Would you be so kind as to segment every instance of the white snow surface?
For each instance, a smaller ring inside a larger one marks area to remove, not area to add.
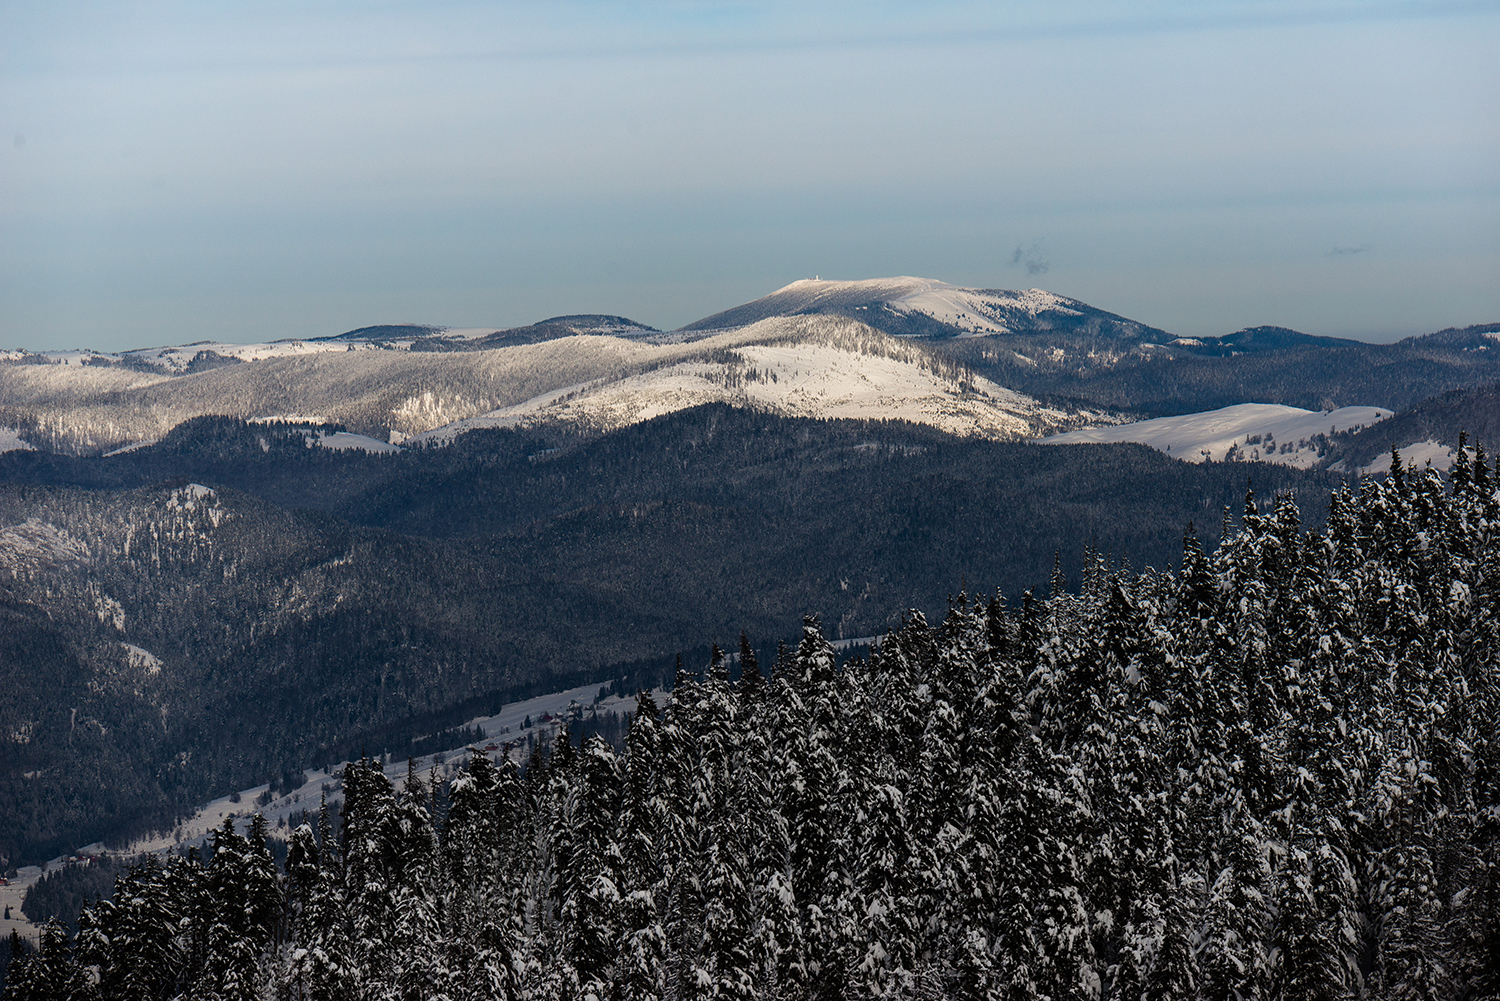
[[[1408,444],[1398,449],[1403,466],[1414,465],[1420,469],[1430,464],[1435,469],[1442,471],[1450,470],[1456,458],[1456,446],[1442,443],[1430,437],[1424,441]],[[1391,465],[1389,451],[1358,470],[1359,474],[1366,475],[1388,473]],[[1470,447],[1467,451],[1472,459],[1476,453]]]
[[[126,445],[108,452],[104,453],[104,457],[116,456],[126,454],[155,444],[160,439],[146,439]]]
[[[371,437],[348,432],[320,433],[310,442],[319,447],[341,450],[356,449],[372,453],[394,453],[402,450],[400,446]]]
[[[472,428],[512,426],[561,421],[608,430],[706,403],[723,402],[799,417],[908,420],[933,426],[951,433],[998,439],[1030,438],[1040,427],[1064,425],[1068,415],[1044,407],[1031,398],[979,377],[963,387],[913,360],[884,357],[817,343],[744,344],[734,349],[738,362],[685,361],[612,382],[569,386],[478,417],[460,421],[415,437],[443,441]]]
[[[127,661],[132,668],[142,671],[148,675],[159,675],[162,665],[161,660],[145,649],[125,642],[122,646],[126,653]]]
[[[1312,467],[1319,459],[1313,436],[1365,425],[1369,426],[1392,415],[1391,410],[1370,406],[1354,406],[1319,412],[1279,405],[1246,403],[1206,412],[1068,432],[1041,439],[1044,444],[1069,444],[1095,442],[1139,442],[1187,462],[1233,459],[1270,462],[1304,468]],[[1246,440],[1254,436],[1261,438],[1257,443]]]
[[[1034,316],[1041,312],[1055,311],[1070,315],[1080,315],[1067,304],[1071,301],[1037,288],[1015,292],[985,292],[951,286],[941,282],[930,282],[931,287],[890,301],[886,304],[897,311],[922,313],[976,335],[1011,332],[1002,320],[1003,312],[1018,310]]]
[[[34,446],[21,439],[18,430],[0,426],[0,453],[12,451],[34,450]]]
[[[964,330],[971,336],[1009,333],[1005,318],[1018,312],[1033,316],[1047,311],[1079,316],[1074,301],[1037,288],[1017,291],[980,290],[955,286],[939,280],[910,276],[859,280],[804,279],[791,283],[751,304],[761,316],[788,315],[833,307],[863,309],[878,303],[902,313],[920,313]]]
[[[184,373],[194,358],[202,351],[209,351],[221,356],[247,362],[302,355],[359,350],[380,349],[380,344],[364,341],[283,340],[272,342],[241,344],[207,341],[186,345],[140,349],[124,352],[119,357],[161,366],[173,373]]]

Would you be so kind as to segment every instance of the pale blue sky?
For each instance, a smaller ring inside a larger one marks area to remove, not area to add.
[[[1198,2],[845,4],[585,3],[9,3],[0,8],[0,347],[116,349],[166,343],[327,335],[379,321],[511,326],[566,312],[613,312],[668,329],[802,278],[913,274],[981,287],[1043,287],[1181,334],[1220,334],[1260,322],[1375,340],[1500,318],[1500,2]]]

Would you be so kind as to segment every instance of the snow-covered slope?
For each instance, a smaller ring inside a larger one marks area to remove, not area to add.
[[[1102,414],[1068,415],[978,377],[919,343],[890,336],[846,315],[779,317],[731,331],[663,341],[647,336],[576,334],[473,350],[399,350],[369,342],[346,342],[333,351],[326,342],[257,347],[235,362],[158,351],[153,366],[0,363],[0,392],[27,442],[45,449],[103,453],[158,439],[185,420],[204,414],[342,425],[365,440],[334,436],[320,445],[378,450],[370,440],[393,443],[462,421],[467,426],[565,421],[608,429],[713,400],[796,415],[914,420],[959,433],[1002,438],[1028,437],[1104,419]],[[583,317],[596,326],[619,319]]]
[[[184,346],[150,348],[125,352],[119,357],[136,364],[159,368],[171,374],[185,373],[194,368],[214,364],[257,361],[303,355],[375,349],[382,345],[366,342],[347,342],[327,340],[287,340],[264,343],[236,344],[216,342],[201,342]]]
[[[338,450],[354,449],[374,453],[392,453],[400,450],[398,446],[366,436],[345,432],[320,432],[310,439],[310,444],[320,447]]]
[[[1042,289],[1006,290],[964,288],[933,279],[905,276],[851,281],[801,279],[759,299],[689,324],[684,330],[714,330],[741,327],[770,317],[825,313],[859,318],[893,334],[979,336],[1061,330],[1081,330],[1111,338],[1167,339],[1163,332]]]
[[[1046,444],[1068,444],[1090,442],[1138,442],[1188,462],[1236,460],[1273,462],[1303,468],[1314,466],[1325,451],[1329,433],[1370,426],[1391,416],[1392,411],[1372,406],[1354,406],[1320,412],[1279,405],[1246,403],[1213,411],[1068,432],[1042,439]]]
[[[610,336],[570,336],[546,341],[484,350],[447,352],[359,349],[286,354],[175,375],[123,367],[0,363],[0,399],[27,441],[40,448],[101,452],[163,437],[171,428],[192,417],[209,413],[250,419],[267,417],[342,423],[353,433],[389,441],[520,402],[563,385],[607,377],[620,377],[681,356],[693,346],[658,346]]]
[[[455,434],[478,427],[530,425],[563,422],[605,431],[705,403],[722,402],[799,417],[904,420],[931,425],[951,433],[998,439],[1027,438],[1104,414],[1077,415],[1058,410],[942,362],[916,346],[886,336],[858,322],[828,315],[768,319],[736,332],[698,341],[695,356],[620,379],[572,385],[416,437],[420,440],[450,441]]]

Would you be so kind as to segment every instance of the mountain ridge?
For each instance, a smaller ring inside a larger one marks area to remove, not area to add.
[[[180,422],[209,413],[337,424],[355,434],[397,444],[416,435],[448,439],[463,427],[558,420],[601,430],[674,409],[715,401],[809,416],[872,416],[884,406],[890,415],[925,421],[949,431],[1004,437],[1040,436],[1094,423],[1205,412],[1252,401],[1318,411],[1373,405],[1396,412],[1444,391],[1500,381],[1500,323],[1451,328],[1386,346],[1310,335],[1274,326],[1251,327],[1220,337],[1184,338],[1045,290],[972,290],[932,279],[903,276],[852,281],[801,280],[675,331],[661,331],[614,314],[561,314],[524,327],[460,329],[408,323],[363,327],[327,338],[234,345],[208,341],[108,355],[100,352],[0,352],[0,443],[97,454],[156,440]],[[830,329],[856,348],[827,351]],[[769,358],[801,337],[801,356]],[[888,363],[899,354],[912,366],[898,377]]]

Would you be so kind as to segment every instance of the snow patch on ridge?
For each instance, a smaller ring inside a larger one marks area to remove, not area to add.
[[[12,451],[19,451],[34,450],[34,446],[22,439],[18,430],[0,426],[0,453]]]
[[[206,351],[224,358],[247,362],[314,354],[360,350],[379,349],[381,345],[369,342],[287,340],[264,343],[238,344],[207,341],[187,345],[140,349],[121,353],[120,358],[160,367],[174,374],[186,373],[195,358]]]
[[[1082,314],[1069,306],[1070,300],[1038,288],[1012,292],[985,292],[951,286],[941,282],[931,282],[929,288],[890,301],[886,305],[898,312],[923,314],[976,335],[989,333],[1002,334],[1011,332],[1002,319],[1007,312],[1023,312],[1032,317],[1044,312],[1056,312],[1072,316]]]
[[[320,447],[338,450],[358,449],[370,453],[394,453],[402,450],[400,446],[371,437],[348,432],[320,433],[310,440],[310,444]]]
[[[1445,471],[1450,470],[1456,458],[1456,447],[1429,438],[1421,442],[1413,443],[1399,448],[1398,452],[1403,466],[1415,465],[1419,469],[1430,464],[1434,469]],[[1388,451],[1358,470],[1361,475],[1384,474],[1390,471],[1390,455]],[[1471,448],[1466,450],[1472,458],[1475,451]]]
[[[1356,406],[1320,412],[1279,405],[1246,403],[1202,413],[1182,415],[1120,425],[1067,432],[1042,439],[1044,444],[1067,444],[1097,442],[1138,442],[1188,462],[1217,461],[1262,461],[1310,469],[1320,459],[1320,436],[1361,426],[1369,426],[1392,415],[1392,411],[1380,407]]]

